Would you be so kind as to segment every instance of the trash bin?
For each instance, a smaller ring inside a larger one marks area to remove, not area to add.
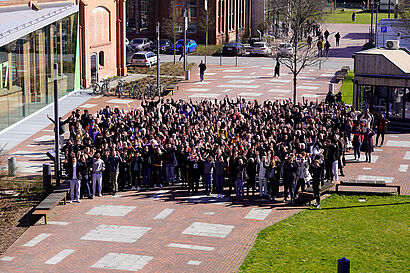
[[[52,191],[51,190],[51,165],[49,163],[45,163],[44,165],[43,163],[43,189],[48,192]]]
[[[350,271],[350,260],[349,260],[344,257],[340,259],[338,259],[337,273],[349,273]]]
[[[185,77],[186,75],[185,80],[190,80],[190,70],[187,70],[186,73]]]
[[[16,176],[16,172],[17,168],[16,163],[16,159],[15,157],[12,157],[8,158],[8,175],[11,176]]]

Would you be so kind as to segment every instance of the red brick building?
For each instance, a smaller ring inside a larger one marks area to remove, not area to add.
[[[204,27],[206,21],[205,2],[208,2],[208,13],[209,43],[212,44],[238,40],[250,33],[251,11],[251,0],[154,0],[127,0],[127,36],[129,40],[136,37],[147,37],[153,39],[156,37],[156,22],[160,22],[161,26],[162,38],[168,35],[162,30],[172,16],[172,6],[174,6],[178,17],[182,17],[184,5],[188,10],[189,21],[187,33],[187,37],[195,40],[199,43],[205,43],[206,32]],[[180,23],[179,30],[182,30],[182,23]]]

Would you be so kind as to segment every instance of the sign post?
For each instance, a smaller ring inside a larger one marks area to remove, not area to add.
[[[385,36],[387,32],[387,26],[382,26],[381,28],[381,32],[383,39],[383,47],[385,44]]]

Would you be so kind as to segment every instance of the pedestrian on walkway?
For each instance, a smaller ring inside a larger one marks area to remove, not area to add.
[[[280,76],[280,65],[279,58],[276,58],[276,64],[274,70],[274,77],[278,76],[279,78]]]
[[[328,41],[328,38],[330,34],[328,30],[327,29],[324,33],[325,40]]]
[[[322,50],[323,52],[323,42],[320,38],[317,43],[318,53],[318,57],[322,57],[323,55]]]
[[[329,54],[329,50],[331,46],[329,42],[330,41],[326,41],[325,46],[324,44],[325,54],[327,58]]]
[[[354,11],[352,14],[352,22],[354,23],[356,18],[356,14]]]
[[[204,64],[202,60],[201,60],[199,65],[200,73],[200,81],[202,82],[204,79],[204,74],[206,69],[206,65]]]
[[[374,133],[372,130],[368,130],[364,133],[364,137],[362,146],[366,156],[366,160],[365,162],[371,163],[371,154],[374,150],[373,145],[373,137]]]
[[[381,142],[380,147],[382,147],[384,140],[384,136],[387,131],[387,124],[390,122],[385,118],[384,114],[381,114],[377,124],[377,126],[376,147],[378,146],[379,137],[381,136]]]
[[[309,35],[307,38],[308,47],[310,50],[312,42],[312,37]]]
[[[336,46],[339,46],[340,40],[341,37],[339,32],[338,31],[335,35],[336,42]]]
[[[180,51],[180,56],[179,60],[180,62],[182,58],[183,60],[184,56],[184,50],[181,46]]]

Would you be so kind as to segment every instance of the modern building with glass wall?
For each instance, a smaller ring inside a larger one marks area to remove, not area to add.
[[[56,62],[58,66],[59,98],[72,91],[80,88],[80,64],[78,26],[79,19],[78,10],[78,5],[70,1],[45,3],[31,6],[19,5],[28,1],[11,1],[10,6],[0,5],[0,130],[5,128],[26,117],[36,111],[53,102],[54,90],[53,82],[55,75],[53,66]]]

